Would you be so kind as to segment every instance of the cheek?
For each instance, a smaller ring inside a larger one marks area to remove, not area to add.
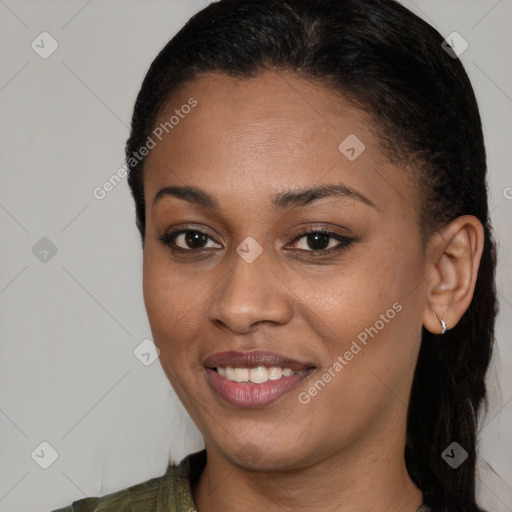
[[[143,277],[143,295],[154,343],[160,351],[159,357],[162,368],[179,398],[195,422],[200,425],[202,420],[195,412],[194,400],[190,395],[190,389],[200,389],[200,375],[197,371],[197,353],[196,348],[200,339],[201,324],[196,317],[201,307],[201,291],[188,280],[184,278],[184,273],[179,271],[175,266],[170,265],[164,251],[157,247],[150,248],[148,244],[144,250]]]
[[[394,265],[393,259],[381,254],[378,260],[363,250],[338,267],[316,276],[306,276],[299,273],[287,282],[295,282],[294,295],[303,299],[299,302],[303,307],[301,314],[308,318],[308,322],[320,333],[323,340],[330,342],[334,350],[343,349],[343,345],[349,340],[354,338],[367,327],[373,326],[378,320],[381,328],[380,315],[385,313],[404,296],[404,279]],[[389,316],[394,316],[395,311],[391,310]]]
[[[417,299],[421,294],[421,259],[414,250],[397,250],[396,243],[379,244],[378,250],[372,251],[367,247],[360,252],[361,256],[347,261],[346,265],[316,281],[304,277],[300,278],[300,288],[295,291],[296,296],[307,297],[301,313],[323,344],[324,356],[322,362],[324,372],[331,368],[331,372],[340,377],[335,379],[341,387],[350,383],[349,389],[357,389],[364,393],[377,382],[388,383],[391,389],[400,388],[414,366],[421,335],[421,301]]]
[[[152,247],[148,244],[144,250],[143,277],[143,295],[148,318],[155,343],[161,352],[162,363],[173,360],[173,364],[178,365],[182,359],[182,354],[186,344],[183,340],[190,339],[190,335],[198,325],[196,316],[200,308],[204,291],[197,287],[197,280],[186,279],[183,272],[179,272],[179,267],[171,264],[163,249]],[[172,350],[173,358],[169,357]]]

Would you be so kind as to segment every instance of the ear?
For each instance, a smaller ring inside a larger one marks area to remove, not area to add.
[[[448,329],[453,328],[459,321],[469,306],[472,299],[484,244],[484,229],[479,220],[474,216],[466,215],[455,219],[446,226],[439,232],[434,234],[428,244],[427,279],[427,305],[423,317],[423,324],[426,329],[435,334],[441,334],[442,326],[437,314],[446,322]]]

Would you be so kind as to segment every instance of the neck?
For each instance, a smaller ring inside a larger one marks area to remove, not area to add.
[[[308,466],[299,469],[278,471],[256,471],[242,468],[232,463],[223,455],[207,444],[207,463],[193,491],[196,507],[201,512],[232,512],[243,510],[248,512],[277,511],[296,509],[312,512],[320,511],[355,512],[374,510],[385,512],[415,512],[422,502],[422,493],[413,482],[407,472],[403,455],[403,444],[389,446],[389,436],[378,437],[371,446],[362,447],[352,446]]]

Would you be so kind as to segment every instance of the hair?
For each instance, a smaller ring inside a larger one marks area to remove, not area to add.
[[[473,215],[482,223],[486,237],[472,302],[458,324],[441,337],[423,329],[421,346],[413,381],[408,412],[405,460],[410,476],[423,493],[426,504],[439,511],[482,511],[476,503],[475,490],[477,427],[481,406],[486,404],[485,376],[493,350],[497,301],[495,283],[496,251],[488,211],[486,177],[486,156],[479,110],[470,81],[459,59],[442,48],[443,38],[435,29],[394,0],[223,0],[210,5],[192,17],[161,51],[152,63],[136,100],[126,154],[129,171],[128,180],[136,206],[136,221],[143,243],[145,234],[144,160],[131,158],[146,142],[158,118],[174,95],[189,82],[207,73],[219,73],[242,80],[252,78],[267,70],[290,72],[301,78],[340,93],[341,97],[371,116],[386,157],[412,169],[418,189],[418,210],[422,233],[426,239],[459,215]],[[442,453],[454,440],[468,452],[468,459],[455,470],[442,459]]]

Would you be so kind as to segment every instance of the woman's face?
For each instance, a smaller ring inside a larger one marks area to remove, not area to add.
[[[267,72],[254,79],[244,81],[220,75],[205,75],[184,87],[157,122],[173,121],[158,132],[145,163],[146,232],[144,250],[144,298],[152,331],[166,375],[204,437],[208,449],[241,466],[269,470],[300,468],[343,452],[348,456],[355,447],[396,446],[404,443],[406,409],[421,337],[421,318],[426,305],[424,289],[425,255],[418,225],[418,196],[405,170],[390,164],[376,142],[371,121],[328,90],[290,75]]]

